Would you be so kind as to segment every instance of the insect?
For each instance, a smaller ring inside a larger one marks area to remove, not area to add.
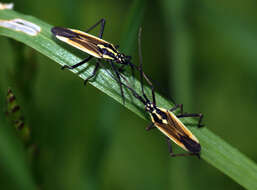
[[[114,45],[102,39],[103,34],[105,25],[105,19],[102,19],[84,32],[78,30],[60,27],[54,27],[50,30],[56,38],[80,50],[89,54],[89,56],[80,62],[72,66],[64,65],[61,69],[73,69],[87,62],[93,58],[93,57],[97,58],[96,64],[92,74],[84,80],[85,85],[89,79],[95,77],[100,65],[100,60],[104,60],[108,61],[111,65],[111,67],[115,72],[119,82],[120,83],[120,76],[119,71],[122,71],[123,67],[127,65],[131,66],[132,72],[132,76],[134,72],[134,66],[131,62],[131,56],[126,56],[125,54],[118,52],[118,46],[114,46]],[[88,32],[95,28],[95,27],[101,24],[101,28],[98,37],[88,34]],[[115,67],[114,62],[122,66],[119,69]],[[123,94],[122,85],[120,84],[120,86],[122,97],[124,97]]]
[[[142,70],[142,59],[141,46],[140,42],[141,28],[139,34],[139,53],[140,63],[139,67],[140,73],[140,81],[141,85],[142,97],[132,88],[128,85],[124,83],[121,84],[128,88],[132,92],[133,96],[143,103],[145,105],[145,109],[150,115],[152,123],[146,130],[149,130],[155,128],[159,129],[166,137],[168,141],[170,154],[172,157],[176,156],[180,156],[195,155],[199,157],[199,154],[201,150],[201,146],[198,140],[190,131],[180,120],[179,118],[188,117],[198,117],[199,119],[198,124],[198,128],[203,126],[201,123],[203,116],[201,113],[183,113],[183,105],[179,104],[175,105],[172,109],[167,109],[161,108],[156,106],[155,94],[153,85],[146,75],[145,76]],[[149,100],[144,91],[143,80],[143,76],[152,89],[152,101]],[[178,145],[185,150],[190,153],[178,154],[174,154],[172,150],[171,141],[175,142]],[[180,114],[176,116],[173,112],[180,107]]]

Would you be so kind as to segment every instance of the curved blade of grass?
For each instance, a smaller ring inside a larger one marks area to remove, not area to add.
[[[200,130],[192,128],[192,130],[196,135],[200,141],[202,146],[202,152],[201,157],[209,163],[220,170],[222,172],[227,175],[247,189],[257,189],[257,168],[256,164],[244,155],[206,128]],[[52,37],[50,30],[52,26],[33,17],[24,15],[10,10],[0,11],[0,19],[6,19],[21,18],[34,23],[40,26],[42,30],[36,37],[32,37],[20,32],[16,32],[11,30],[0,27],[0,34],[14,39],[26,44],[58,63],[62,65],[66,64],[73,65],[81,60],[78,54],[69,51],[55,41]],[[115,80],[110,77],[107,71],[102,69],[94,82],[91,84],[120,103],[122,103],[122,100],[120,96],[120,90],[118,85]],[[133,96],[126,91],[125,93],[126,99],[126,107],[141,117],[145,119],[147,118],[142,104],[131,97]],[[93,69],[92,64],[88,63],[74,71],[73,72],[83,79],[89,76]],[[155,95],[159,106],[169,108],[175,105],[165,99],[158,94]],[[196,124],[196,120],[187,118],[182,121],[187,125]],[[139,82],[135,80],[135,89],[140,91]],[[150,95],[149,89],[146,89],[146,93]]]

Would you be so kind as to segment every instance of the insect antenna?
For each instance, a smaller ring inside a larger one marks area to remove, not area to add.
[[[128,81],[125,76],[124,76],[120,73],[119,75],[127,84],[123,83],[123,82],[113,75],[113,73],[112,73],[108,70],[105,71],[108,73],[109,77],[110,76],[118,83],[121,85],[125,86],[127,88],[132,92],[133,96],[143,103],[145,106],[148,100],[147,98],[146,100],[135,91],[132,87],[128,85],[129,82]],[[102,65],[101,62],[100,64]],[[123,96],[122,98],[124,98]]]
[[[128,85],[122,82],[121,81],[122,85],[123,85],[127,88],[132,92],[134,97],[141,101],[145,106],[149,100],[144,97],[144,98],[138,94],[135,90]],[[124,79],[123,76],[122,78]]]
[[[154,87],[152,83],[143,71],[143,64],[142,66],[143,62],[142,52],[141,43],[141,39],[142,27],[139,28],[138,37],[138,47],[139,61],[139,65],[138,69],[140,73],[140,77],[141,89],[143,95],[145,99],[149,102],[150,102],[146,95],[144,91],[143,82],[143,77],[149,85],[150,85],[152,93],[152,97],[153,103],[155,106],[156,104],[155,96]]]

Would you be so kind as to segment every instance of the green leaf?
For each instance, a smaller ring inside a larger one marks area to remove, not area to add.
[[[257,189],[257,167],[255,163],[209,130],[207,125],[206,128],[200,129],[190,128],[198,138],[202,146],[202,150],[201,155],[202,159],[206,161],[237,182],[247,189]],[[33,17],[24,15],[10,10],[5,10],[0,12],[0,20],[7,19],[21,18],[34,23],[41,27],[41,31],[38,35],[33,37],[21,32],[17,32],[6,28],[0,27],[0,34],[17,40],[35,49],[39,52],[53,60],[61,65],[67,64],[72,65],[82,60],[78,53],[73,50],[72,51],[64,48],[63,44],[57,42],[52,36],[50,30],[52,26]],[[120,96],[120,91],[119,86],[113,78],[108,73],[107,69],[101,69],[101,70],[95,81],[91,83],[92,85],[122,104],[122,100]],[[126,90],[125,94],[126,98],[126,103],[124,106],[144,119],[148,118],[147,114],[144,111],[144,106],[136,100]],[[88,63],[74,71],[75,75],[73,76],[78,76],[83,79],[87,77],[92,73],[93,67],[93,63]],[[170,108],[175,105],[158,94],[156,94],[157,103],[161,107]],[[193,119],[186,118],[182,120],[186,125],[190,124],[191,125],[197,122]],[[140,92],[139,83],[136,79],[134,88]],[[146,88],[147,93],[150,98],[150,92],[148,88]],[[124,49],[131,49],[128,47],[124,47]]]

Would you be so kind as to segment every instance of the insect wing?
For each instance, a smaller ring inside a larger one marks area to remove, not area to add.
[[[169,110],[165,110],[166,116],[167,114],[167,118],[166,122],[160,123],[154,122],[155,126],[164,134],[174,142],[185,150],[189,151],[190,152],[196,153],[200,152],[201,148],[198,140],[197,139],[184,125],[173,113],[168,111]],[[164,111],[164,109],[160,109],[163,111]]]
[[[78,30],[71,29],[59,27],[53,27],[51,31],[58,39],[72,46],[97,58],[102,58],[102,54],[99,50],[97,46],[97,42],[104,41],[100,39],[91,35]]]

